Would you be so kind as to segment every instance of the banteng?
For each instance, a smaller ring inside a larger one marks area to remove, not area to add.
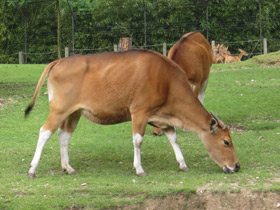
[[[157,53],[143,50],[132,50],[127,52],[110,53],[82,56],[74,56],[55,61],[47,65],[41,76],[30,104],[25,112],[26,117],[33,107],[44,80],[48,76],[48,88],[50,112],[47,120],[41,128],[35,153],[28,173],[30,177],[34,179],[44,145],[54,132],[59,128],[59,136],[62,168],[70,174],[76,173],[69,163],[68,148],[69,140],[76,127],[81,116],[100,124],[114,124],[132,120],[134,152],[134,165],[137,175],[142,176],[146,175],[141,164],[141,146],[147,123],[161,128],[168,138],[174,150],[176,158],[182,170],[187,172],[188,168],[178,145],[174,127],[195,132],[200,136],[209,154],[218,165],[222,167],[225,172],[230,173],[238,171],[240,167],[232,142],[229,129],[221,120],[207,112],[193,93],[186,76],[179,66],[167,58]]]
[[[189,32],[181,37],[179,41],[173,45],[168,54],[168,58],[172,60],[180,66],[185,72],[187,76],[193,90],[195,94],[203,105],[205,95],[205,91],[207,86],[210,70],[211,65],[216,62],[210,45],[205,37],[199,32]],[[153,128],[153,135],[161,135],[162,131],[157,128]]]

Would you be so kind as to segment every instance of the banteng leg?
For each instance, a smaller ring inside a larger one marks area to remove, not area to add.
[[[141,163],[141,147],[145,130],[147,121],[146,115],[140,114],[135,114],[132,116],[133,132],[133,136],[134,154],[134,167],[136,170],[136,174],[139,176],[146,176],[146,174],[143,169]]]
[[[183,171],[188,171],[189,169],[186,164],[182,153],[179,146],[177,142],[177,137],[176,132],[174,128],[175,127],[170,127],[164,130],[165,135],[168,137],[168,138],[172,146],[175,153],[176,159],[180,166],[180,169]]]
[[[35,153],[32,161],[30,165],[30,168],[28,174],[30,178],[34,178],[36,177],[35,173],[38,166],[43,149],[46,143],[51,136],[57,129],[61,121],[63,120],[64,116],[60,114],[57,114],[50,112],[49,116],[45,124],[41,127]]]
[[[28,174],[30,178],[34,178],[36,177],[35,173],[39,163],[42,151],[45,144],[50,137],[51,137],[52,133],[50,130],[45,130],[44,127],[41,127],[39,135],[39,138],[37,144],[36,150],[32,161],[30,165],[30,168]]]
[[[200,89],[199,93],[198,98],[202,104],[204,103],[205,93],[208,82],[208,79],[203,82],[202,83],[200,87]]]
[[[81,115],[79,111],[77,111],[69,116],[68,118],[64,120],[60,127],[59,132],[60,151],[61,153],[61,165],[63,170],[68,172],[68,174],[74,174],[77,172],[70,166],[69,162],[68,147],[69,141],[77,125]]]

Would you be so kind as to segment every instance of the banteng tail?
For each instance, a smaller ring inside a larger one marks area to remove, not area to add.
[[[57,61],[51,62],[51,63],[47,65],[42,74],[39,80],[35,91],[32,99],[28,107],[26,108],[25,113],[25,117],[27,117],[32,109],[35,103],[37,97],[39,93],[45,79],[49,72],[55,65],[59,63],[59,60],[55,60]]]

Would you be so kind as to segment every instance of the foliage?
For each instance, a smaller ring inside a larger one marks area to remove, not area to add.
[[[174,43],[185,33],[191,31],[200,31],[207,37],[209,41],[214,40],[218,42],[235,41],[258,40],[264,37],[275,41],[268,46],[270,51],[279,50],[279,44],[273,44],[279,42],[280,36],[280,25],[279,20],[280,2],[264,0],[242,0],[238,1],[226,0],[215,0],[211,1],[203,0],[195,1],[183,0],[86,0],[60,0],[61,10],[62,47],[67,46],[71,49],[73,38],[76,51],[70,53],[93,53],[103,51],[113,51],[113,45],[118,43],[119,38],[128,36],[133,37],[133,46],[145,46],[149,49],[161,51],[161,47],[151,46],[156,44],[167,43]],[[0,4],[0,63],[18,63],[18,51],[24,51],[26,63],[46,63],[57,58],[57,27],[56,0],[47,0],[43,1],[33,0],[3,0]],[[261,44],[251,43],[242,43],[238,45],[228,44],[235,54],[238,48],[244,48],[248,51],[261,51]],[[72,36],[72,15],[74,19],[74,33]],[[100,49],[95,51],[87,49]]]
[[[232,192],[249,191],[280,191],[279,172],[279,152],[280,148],[279,139],[280,132],[279,121],[280,117],[279,108],[280,97],[279,92],[280,81],[279,68],[272,67],[264,68],[251,61],[229,64],[218,64],[213,66],[206,94],[205,105],[208,110],[216,113],[232,130],[232,137],[241,166],[241,170],[237,173],[229,175],[224,173],[209,157],[202,143],[196,135],[178,130],[178,140],[187,163],[191,170],[185,173],[179,171],[173,151],[166,137],[154,137],[151,133],[151,127],[147,128],[142,149],[142,164],[148,175],[147,177],[137,177],[132,167],[133,163],[133,150],[131,128],[131,122],[110,126],[100,126],[82,119],[72,137],[69,148],[71,165],[77,170],[78,174],[70,176],[61,171],[60,163],[59,144],[57,135],[53,135],[44,148],[36,179],[32,180],[27,177],[28,168],[36,147],[39,129],[46,119],[48,114],[48,96],[43,94],[46,89],[45,85],[28,120],[24,120],[24,110],[31,98],[41,73],[46,65],[0,65],[0,185],[0,209],[99,209],[108,208],[120,205],[142,202],[149,197],[157,197],[183,191],[187,194],[195,193],[198,188],[210,191],[228,191]]]

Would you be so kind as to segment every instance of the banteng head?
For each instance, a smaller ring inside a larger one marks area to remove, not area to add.
[[[236,172],[240,169],[240,165],[234,149],[233,143],[231,138],[230,133],[229,127],[224,124],[221,120],[212,113],[211,114],[212,117],[209,123],[210,131],[206,132],[201,136],[205,146],[210,156],[217,164],[223,168],[224,172],[228,173],[232,173]]]

